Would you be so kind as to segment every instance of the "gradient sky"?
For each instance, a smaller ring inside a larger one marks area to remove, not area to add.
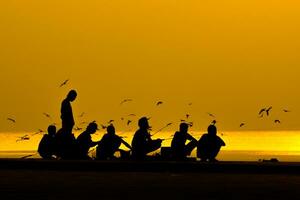
[[[77,118],[77,122],[97,120],[100,124],[114,118],[119,129],[134,130],[135,126],[127,127],[118,119],[131,113],[150,116],[155,130],[170,122],[177,122],[188,113],[192,115],[196,130],[204,130],[211,120],[206,112],[213,112],[217,117],[219,127],[223,130],[239,130],[239,124],[244,121],[247,125],[243,130],[300,130],[299,116],[300,110],[299,74],[300,70],[300,2],[295,0],[218,0],[210,1],[188,0],[153,0],[149,1],[137,0],[25,0],[0,1],[0,87],[1,91],[0,106],[0,131],[32,131],[45,128],[49,123],[59,122],[60,103],[70,88],[78,89],[78,100],[73,104],[76,118],[82,111],[87,113],[83,120]],[[260,107],[275,106],[271,117],[264,119],[257,119]],[[135,101],[122,106],[118,105],[124,98],[131,98]],[[70,79],[70,84],[63,88],[57,87],[66,79]],[[43,111],[53,115],[53,121],[43,117]],[[6,117],[14,117],[18,122],[14,125],[7,121]],[[160,99],[166,103],[158,108],[154,104]],[[281,125],[274,125],[275,118],[283,121]],[[282,113],[283,108],[293,111],[290,113]],[[169,128],[177,130],[177,125]],[[193,101],[192,107],[187,105]]]

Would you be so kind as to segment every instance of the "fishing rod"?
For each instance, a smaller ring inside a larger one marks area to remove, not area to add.
[[[173,124],[174,123],[168,123],[167,125],[163,127],[153,134],[151,135],[152,137],[156,135],[165,129]]]

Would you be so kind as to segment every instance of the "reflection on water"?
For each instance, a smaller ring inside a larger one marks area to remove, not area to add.
[[[283,131],[279,132],[225,132],[222,137],[227,145],[218,157],[219,160],[230,161],[257,161],[260,159],[264,159],[277,158],[281,161],[300,161],[300,131]],[[33,157],[39,157],[35,154],[40,138],[41,140],[42,135],[38,135],[33,137],[28,141],[16,142],[18,138],[27,134],[32,135],[31,133],[0,133],[0,158],[20,158],[29,155],[33,155]],[[174,133],[168,132],[157,134],[155,137],[168,138]],[[129,143],[131,141],[133,133],[122,134]],[[93,136],[94,141],[102,138],[103,133],[101,132]],[[172,140],[168,140],[163,143],[163,146],[169,146]],[[197,133],[193,133],[198,140],[202,136]],[[192,155],[195,156],[195,151]]]

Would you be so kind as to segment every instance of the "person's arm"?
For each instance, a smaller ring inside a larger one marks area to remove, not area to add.
[[[187,135],[187,140],[194,142],[198,142],[197,139],[195,139],[192,135],[188,134]]]
[[[121,138],[120,139],[122,144],[124,144],[128,149],[132,150],[132,149],[131,145]]]
[[[226,146],[225,142],[219,137],[219,142],[221,146]]]

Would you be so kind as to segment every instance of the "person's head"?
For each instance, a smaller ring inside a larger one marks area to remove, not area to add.
[[[93,134],[97,132],[95,131],[99,130],[98,127],[98,126],[96,122],[93,122],[89,124],[86,130],[89,134]]]
[[[208,134],[213,135],[217,135],[217,127],[214,125],[210,125],[208,128]]]
[[[56,133],[56,126],[52,125],[51,124],[48,128],[48,133],[50,136],[54,136]]]
[[[77,95],[77,92],[74,90],[72,90],[68,93],[67,98],[68,100],[72,102],[76,99]]]
[[[181,123],[180,126],[180,132],[183,133],[187,133],[188,132],[189,126],[187,123]]]
[[[107,129],[107,133],[110,134],[115,134],[115,128],[112,124],[108,126]]]
[[[144,117],[140,119],[138,123],[138,124],[141,129],[147,129],[147,130],[151,128],[149,124],[148,119],[147,117]]]

